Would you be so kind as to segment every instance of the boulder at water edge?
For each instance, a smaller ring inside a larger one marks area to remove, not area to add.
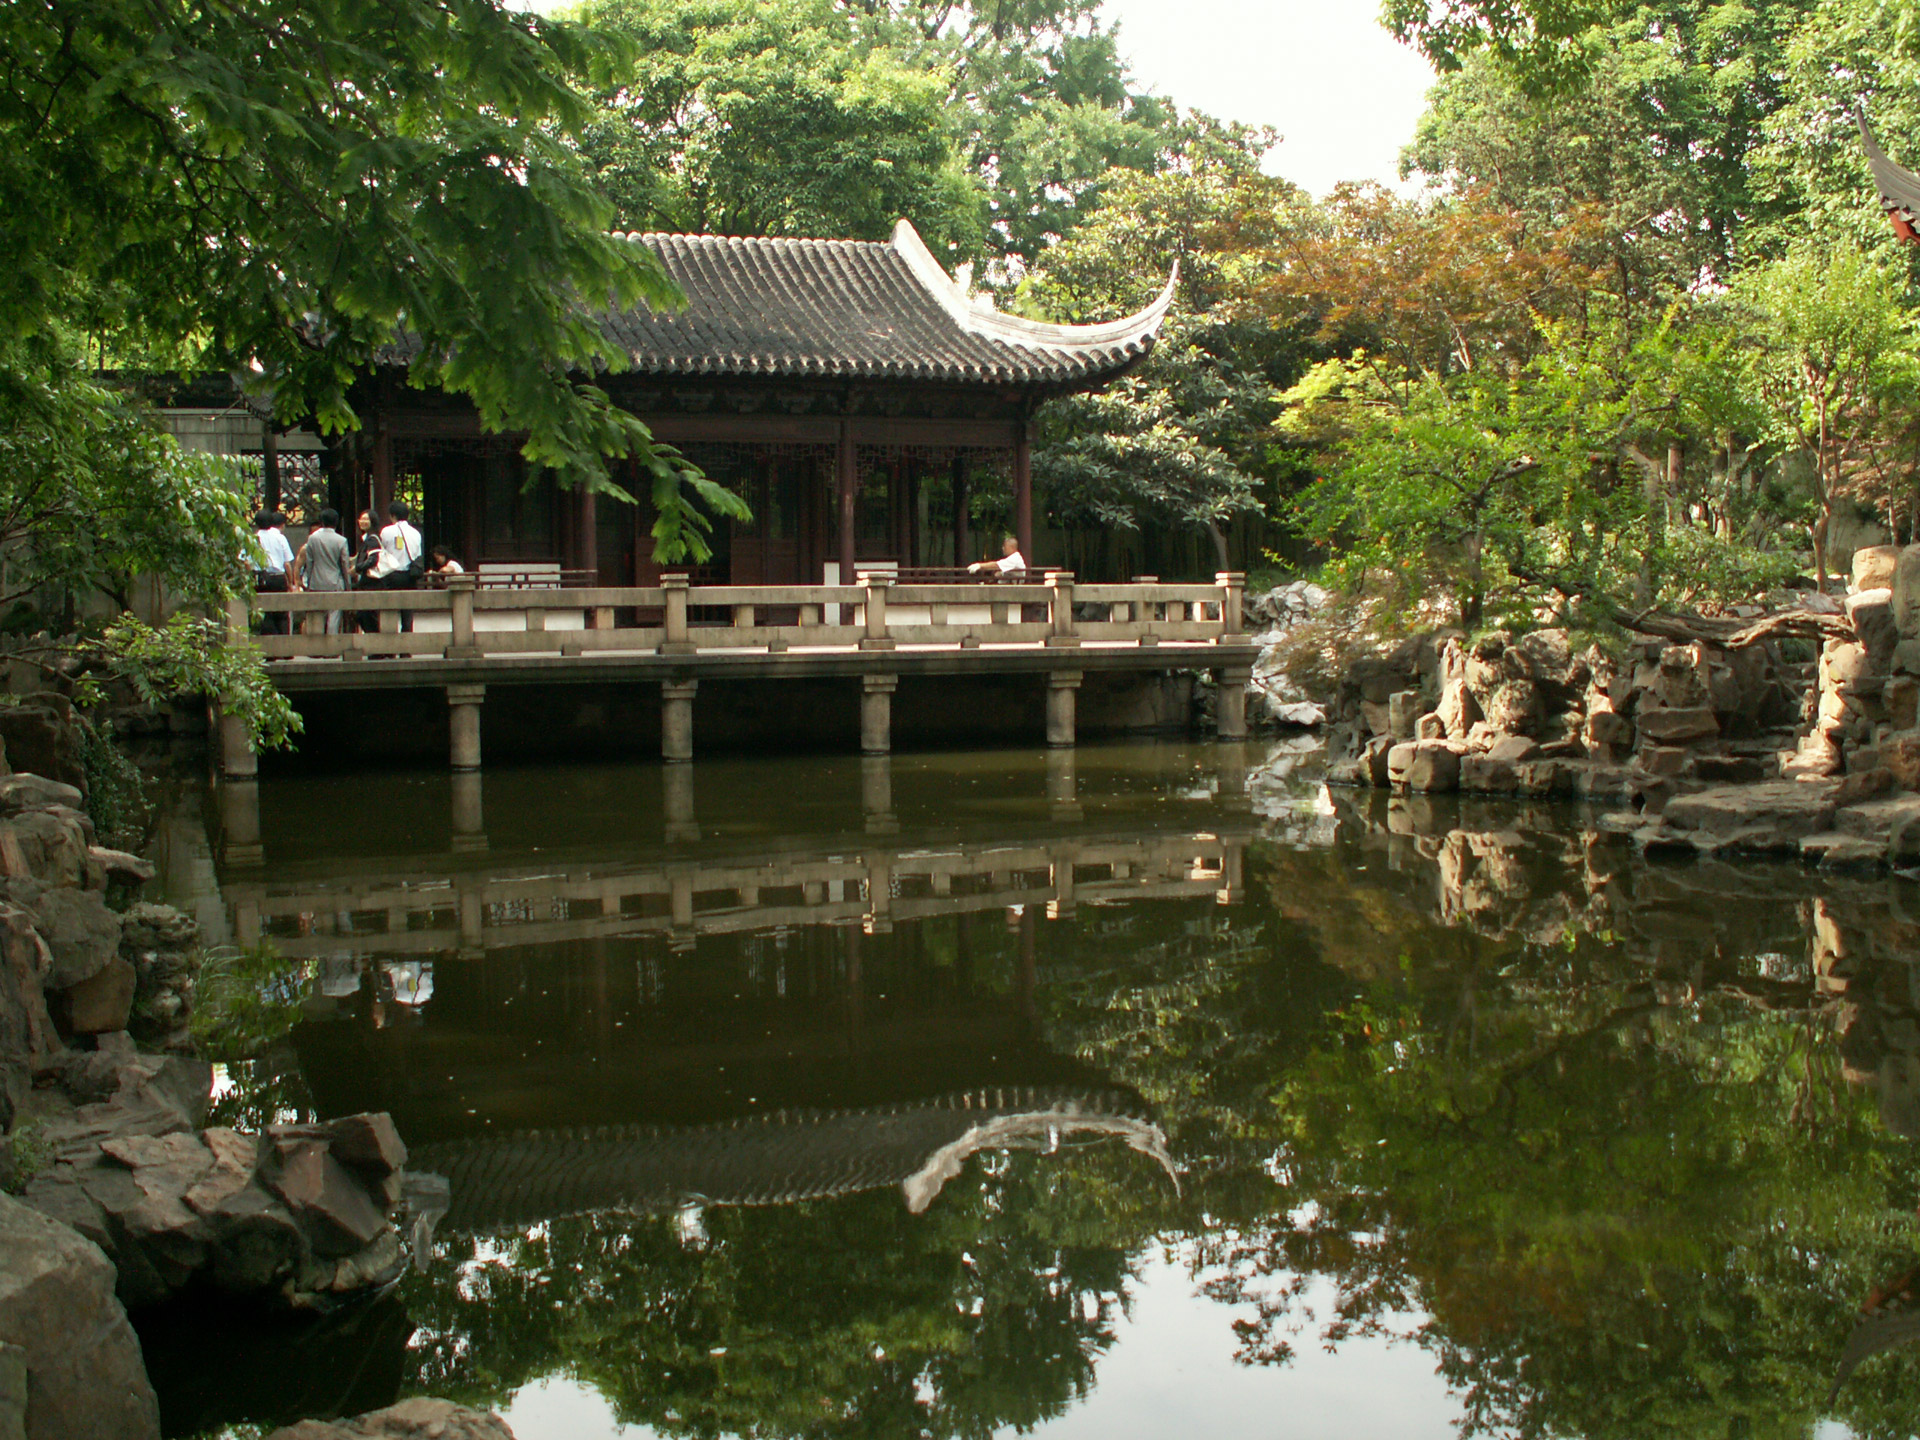
[[[13,1347],[24,1355],[26,1377],[25,1440],[156,1440],[160,1433],[157,1401],[145,1373],[139,1343],[115,1295],[115,1269],[99,1249],[68,1227],[0,1194],[0,1346]],[[10,1418],[0,1411],[0,1431]]]

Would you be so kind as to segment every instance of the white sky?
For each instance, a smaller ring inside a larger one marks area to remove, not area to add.
[[[1104,13],[1119,25],[1121,47],[1143,86],[1180,104],[1228,119],[1273,126],[1284,138],[1267,167],[1318,195],[1339,181],[1372,179],[1397,184],[1399,149],[1409,141],[1433,75],[1422,58],[1392,40],[1378,23],[1378,0],[1105,0]],[[560,8],[568,0],[507,0],[541,12]]]
[[[1392,39],[1378,23],[1378,0],[1105,0],[1104,12],[1119,25],[1121,50],[1146,88],[1177,102],[1228,119],[1273,126],[1284,138],[1267,167],[1318,195],[1340,180],[1373,179],[1397,185],[1399,151],[1410,139],[1434,76],[1424,60]]]

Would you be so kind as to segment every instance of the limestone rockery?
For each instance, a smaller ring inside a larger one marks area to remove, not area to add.
[[[1601,822],[1650,849],[1798,854],[1826,865],[1920,865],[1920,546],[1856,551],[1848,594],[1796,596],[1800,619],[1822,629],[1816,660],[1788,659],[1793,641],[1763,639],[1739,647],[1646,641],[1617,652],[1573,647],[1561,630],[1489,635],[1474,641],[1425,637],[1349,667],[1333,707],[1330,779],[1406,792],[1581,796],[1622,805]]]
[[[0,1265],[0,1438],[142,1440],[159,1435],[159,1411],[127,1313],[192,1289],[283,1309],[322,1309],[396,1279],[407,1257],[393,1214],[401,1197],[406,1150],[387,1115],[367,1115],[249,1134],[209,1124],[212,1066],[194,1056],[183,1020],[192,1009],[199,940],[193,920],[165,906],[130,901],[152,871],[142,859],[99,846],[79,787],[33,774],[10,774],[0,749],[0,1192]]]

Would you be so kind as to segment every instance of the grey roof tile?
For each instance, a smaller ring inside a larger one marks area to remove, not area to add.
[[[915,379],[951,383],[1054,385],[1097,380],[1132,365],[1152,348],[1172,290],[1140,315],[1101,326],[1052,326],[977,308],[927,253],[917,234],[903,220],[889,243],[654,234],[628,237],[653,249],[689,301],[683,310],[636,309],[610,318],[609,332],[642,374],[809,376]]]

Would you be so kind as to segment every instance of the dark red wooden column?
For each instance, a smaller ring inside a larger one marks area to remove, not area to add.
[[[372,457],[372,508],[376,531],[388,522],[387,508],[394,497],[394,484],[391,437],[383,420],[376,429]]]
[[[1033,548],[1033,536],[1030,445],[1027,423],[1024,419],[1018,422],[1014,451],[1015,529],[1021,553],[1030,568],[1037,563]]]
[[[836,485],[838,502],[840,583],[847,586],[855,582],[855,510],[857,494],[857,462],[850,421],[842,420],[840,427],[836,452]]]
[[[597,544],[597,496],[583,485],[578,491],[577,519],[578,523],[578,537],[576,545],[576,568],[592,572],[593,578],[589,583],[595,585],[599,584],[599,568]]]
[[[958,568],[967,565],[972,560],[969,530],[969,499],[968,494],[969,472],[968,461],[964,454],[956,454],[951,463],[951,484],[953,549],[952,564]]]

